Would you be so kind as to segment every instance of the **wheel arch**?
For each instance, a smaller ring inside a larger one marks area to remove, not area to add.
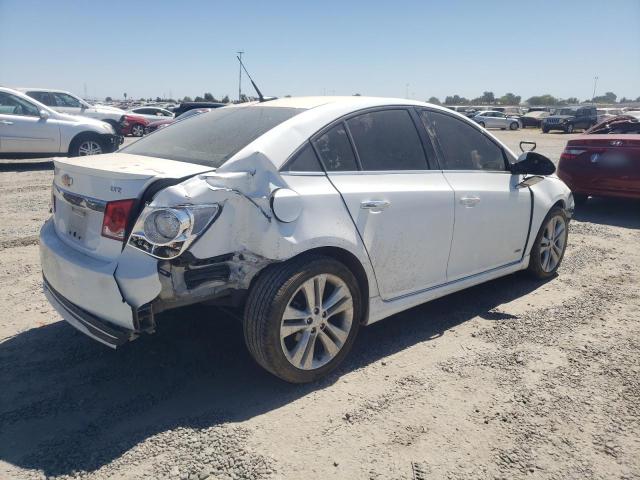
[[[92,138],[96,139],[103,145],[103,140],[98,132],[96,132],[89,130],[85,130],[74,135],[71,139],[68,144],[67,153],[69,154],[74,146],[79,142],[85,139]]]
[[[307,250],[292,258],[297,258],[308,255],[317,254],[332,258],[337,261],[345,265],[354,275],[360,287],[361,293],[361,297],[363,308],[363,317],[360,322],[365,324],[368,317],[369,309],[369,302],[370,282],[366,270],[358,258],[351,252],[343,248],[332,246],[326,246],[322,247],[318,247]]]

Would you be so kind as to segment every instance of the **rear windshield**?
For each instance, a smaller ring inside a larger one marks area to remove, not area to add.
[[[304,111],[303,109],[276,107],[250,106],[246,107],[229,107],[221,108],[185,119],[142,139],[120,150],[124,153],[155,157],[204,165],[217,168],[236,153],[254,140],[281,123]]]

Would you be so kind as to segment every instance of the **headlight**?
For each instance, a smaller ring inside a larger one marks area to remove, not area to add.
[[[175,258],[184,252],[208,227],[217,217],[222,207],[218,204],[204,204],[202,205],[181,205],[173,207],[146,207],[137,220],[128,242],[131,246],[157,258],[168,259]]]

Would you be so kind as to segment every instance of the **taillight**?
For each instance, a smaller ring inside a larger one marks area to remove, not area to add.
[[[107,203],[105,208],[101,232],[102,236],[116,240],[123,241],[128,220],[135,202],[135,199],[129,199],[110,202]]]
[[[563,152],[560,157],[563,160],[570,160],[575,158],[586,151],[587,150],[581,149],[576,149],[566,148]]]

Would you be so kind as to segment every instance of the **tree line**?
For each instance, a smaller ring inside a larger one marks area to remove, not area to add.
[[[446,96],[444,102],[434,96],[430,97],[427,102],[435,104],[456,105],[519,105],[521,102],[521,97],[512,93],[507,93],[500,97],[496,97],[492,91],[485,91],[481,96],[470,99],[458,95]],[[581,103],[578,97],[570,97],[566,99],[558,98],[548,94],[529,97],[525,102],[527,105],[568,105]],[[623,97],[619,99],[615,93],[611,92],[607,92],[603,95],[594,97],[593,99],[586,99],[582,103],[586,103],[590,102],[607,104],[620,103],[640,102],[640,96],[635,99]],[[228,94],[218,100],[212,93],[207,92],[202,96],[193,97],[187,96],[177,100],[178,102],[206,102],[231,103]],[[155,102],[176,102],[176,100],[158,97],[156,97]],[[256,99],[249,97],[243,94],[240,101],[244,102]],[[106,102],[112,102],[113,98],[108,95],[105,99]],[[152,98],[141,98],[138,100],[152,102]],[[361,96],[357,92],[354,96]]]
[[[519,105],[521,102],[521,97],[512,93],[507,93],[500,97],[496,97],[492,91],[486,91],[479,97],[470,99],[457,95],[447,96],[443,103],[436,97],[432,97],[427,100],[429,103],[451,105],[471,105],[475,104],[490,105]],[[566,99],[557,98],[549,94],[544,94],[530,97],[524,102],[530,105],[561,105],[576,104],[581,103],[577,97],[570,97]],[[634,99],[623,97],[619,99],[615,93],[611,92],[607,92],[603,95],[582,101],[582,103],[590,102],[611,104],[618,103],[640,102],[640,97]]]

